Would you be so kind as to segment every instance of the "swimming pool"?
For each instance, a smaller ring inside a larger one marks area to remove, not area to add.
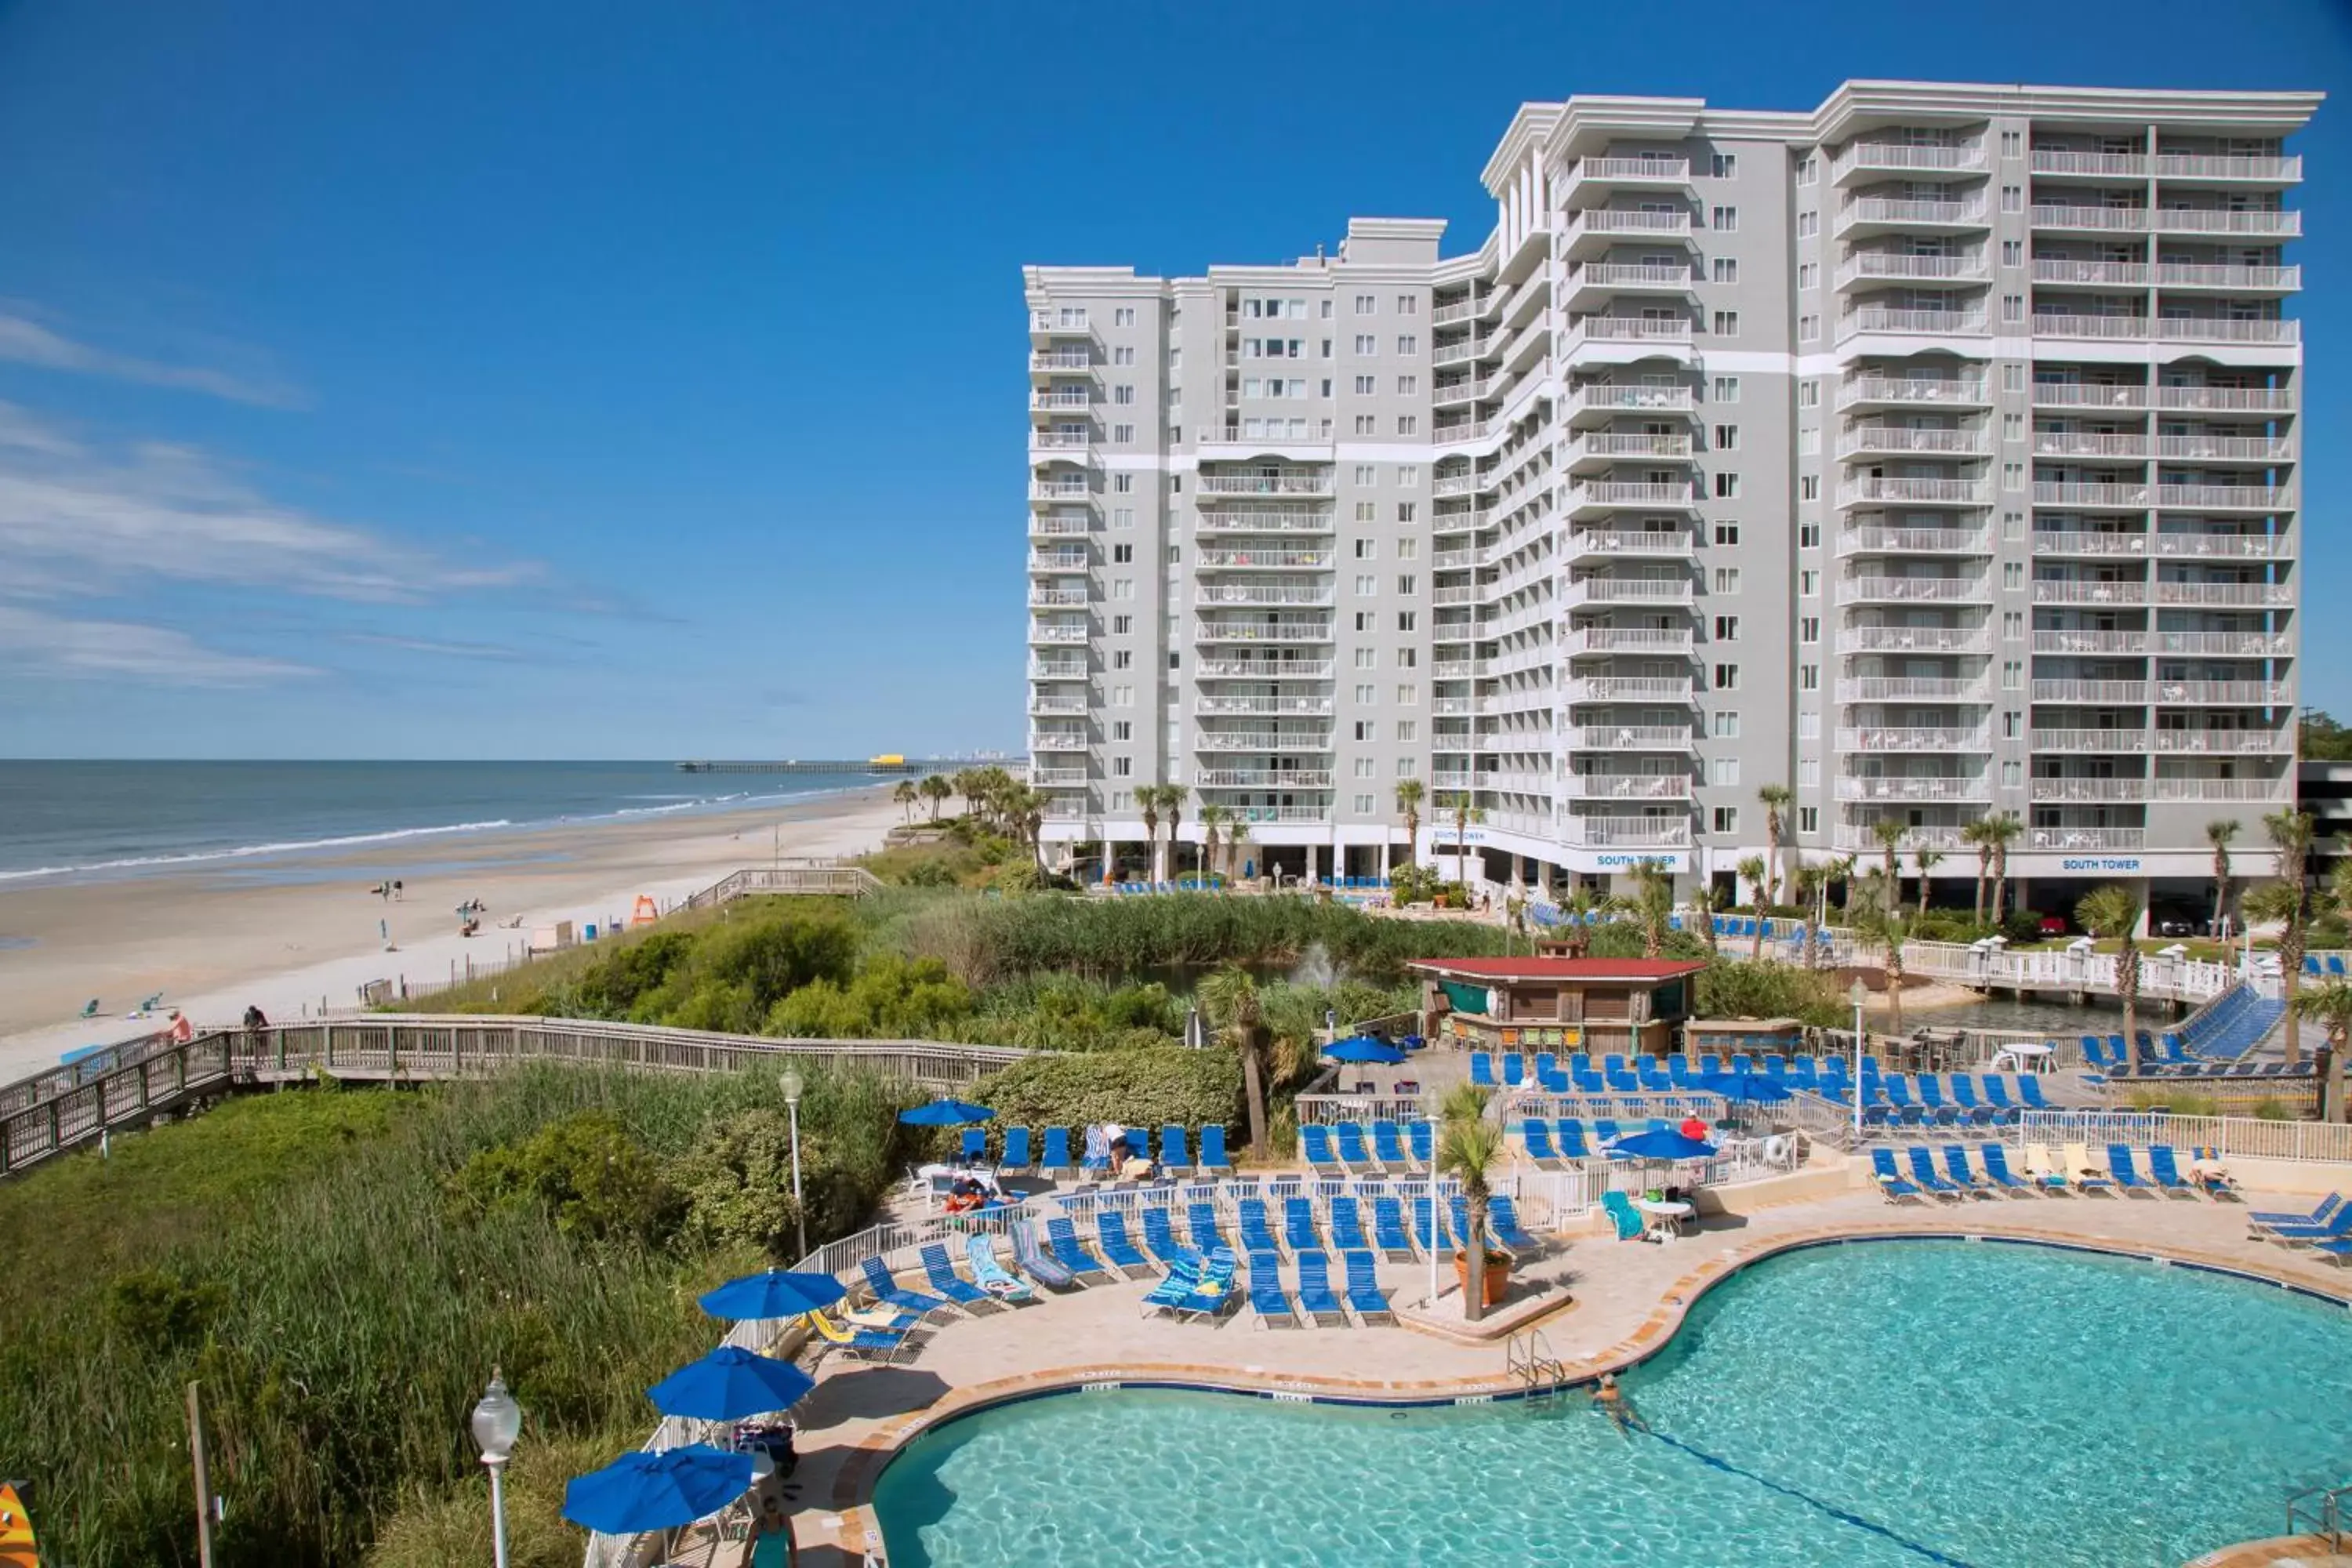
[[[1668,1350],[1624,1380],[1655,1436],[1622,1437],[1577,1394],[1551,1405],[1370,1410],[1186,1392],[1124,1390],[1036,1399],[983,1411],[918,1438],[882,1475],[874,1498],[894,1568],[965,1568],[1017,1563],[1371,1564],[1465,1560],[1648,1564],[1664,1567],[1967,1564],[1967,1568],[2168,1568],[2222,1543],[2278,1531],[2289,1492],[2352,1479],[2352,1313],[2273,1288],[2181,1268],[2033,1247],[1948,1240],[1810,1247],[1758,1263],[1701,1300]]]

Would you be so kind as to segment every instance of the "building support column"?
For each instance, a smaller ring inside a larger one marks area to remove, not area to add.
[[[1305,880],[1310,888],[1318,884],[1320,878],[1320,846],[1309,840],[1306,847],[1306,865]]]
[[[1391,868],[1392,840],[1385,832],[1381,845],[1380,864],[1380,875],[1384,884],[1390,877]]]

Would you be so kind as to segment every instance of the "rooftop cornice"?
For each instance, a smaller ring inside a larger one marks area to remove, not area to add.
[[[1529,150],[1543,146],[1549,138],[1564,105],[1549,102],[1527,102],[1517,110],[1480,177],[1487,191],[1499,200],[1513,173]]]

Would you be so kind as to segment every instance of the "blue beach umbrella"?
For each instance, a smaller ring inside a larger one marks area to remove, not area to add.
[[[1768,1078],[1743,1072],[1719,1072],[1702,1076],[1695,1087],[1729,1100],[1757,1103],[1776,1103],[1791,1099],[1791,1091]]]
[[[1713,1158],[1717,1152],[1716,1146],[1670,1130],[1646,1131],[1621,1138],[1609,1147],[1612,1153],[1635,1158],[1672,1162]]]
[[[771,1320],[800,1316],[842,1300],[847,1292],[839,1280],[831,1275],[780,1270],[772,1270],[730,1280],[699,1297],[700,1307],[712,1317],[733,1320]]]
[[[924,1105],[902,1111],[897,1119],[902,1123],[918,1126],[950,1127],[991,1121],[995,1113],[992,1109],[951,1099],[942,1098]]]
[[[1376,1037],[1358,1036],[1326,1047],[1321,1054],[1325,1058],[1345,1063],[1394,1065],[1406,1060],[1405,1051]]]
[[[704,1357],[685,1366],[647,1390],[655,1407],[666,1415],[715,1421],[729,1421],[789,1408],[814,1387],[814,1378],[793,1364],[731,1345],[722,1345]]]
[[[567,1485],[562,1517],[589,1529],[614,1535],[627,1535],[686,1525],[712,1513],[742,1495],[750,1487],[754,1468],[751,1456],[701,1445],[689,1445],[660,1453],[633,1452],[603,1468],[575,1479]]]

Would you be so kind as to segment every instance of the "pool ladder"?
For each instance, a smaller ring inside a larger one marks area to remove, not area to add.
[[[2289,1498],[2286,1507],[2287,1521],[2285,1533],[2291,1536],[2304,1533],[2325,1537],[2331,1552],[2341,1552],[2346,1532],[2344,1516],[2347,1500],[2352,1498],[2352,1485],[2332,1489],[2314,1489]]]
[[[1566,1382],[1565,1367],[1554,1354],[1541,1330],[1530,1330],[1525,1336],[1513,1335],[1507,1342],[1507,1376],[1517,1378],[1529,1401],[1549,1400],[1558,1395]]]

